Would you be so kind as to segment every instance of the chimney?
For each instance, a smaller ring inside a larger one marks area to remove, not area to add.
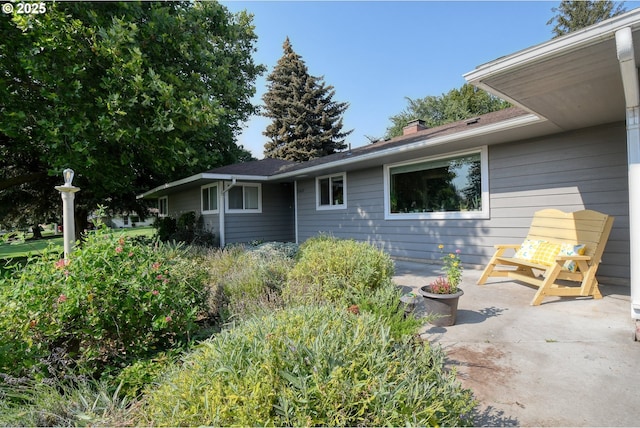
[[[417,120],[410,121],[403,129],[403,136],[416,133],[423,130],[427,129],[426,123],[423,120],[419,119],[415,119]]]

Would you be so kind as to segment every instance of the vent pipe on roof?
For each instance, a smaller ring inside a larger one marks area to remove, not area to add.
[[[634,53],[633,35],[630,27],[625,27],[615,32],[617,55],[620,65],[626,105],[626,116],[629,195],[630,270],[631,300],[631,317],[636,320],[635,340],[640,340],[640,264],[633,262],[640,259],[640,89],[638,73]]]

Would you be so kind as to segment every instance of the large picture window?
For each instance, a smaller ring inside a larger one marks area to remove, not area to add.
[[[488,201],[486,170],[486,148],[479,151],[443,157],[425,159],[415,162],[391,165],[386,167],[387,201],[387,215],[391,218],[477,218],[486,214]]]
[[[260,184],[236,184],[226,192],[227,206],[227,212],[261,212],[262,207],[261,202],[261,188]]]
[[[205,214],[209,214],[218,212],[218,187],[217,183],[212,185],[202,186],[201,191],[201,211]]]
[[[343,173],[335,175],[319,177],[316,180],[316,193],[317,209],[346,208],[346,174]]]

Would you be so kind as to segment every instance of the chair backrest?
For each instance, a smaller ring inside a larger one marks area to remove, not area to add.
[[[546,209],[535,212],[527,238],[535,240],[544,240],[549,242],[560,243],[584,244],[586,246],[585,255],[591,256],[594,261],[598,262],[602,256],[613,224],[614,217],[606,214],[591,210],[583,210],[570,213],[566,213],[556,209]]]

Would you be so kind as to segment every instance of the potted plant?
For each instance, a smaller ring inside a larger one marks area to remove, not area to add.
[[[444,275],[437,278],[429,284],[420,288],[420,293],[425,299],[426,312],[437,316],[431,323],[437,326],[450,326],[455,324],[459,297],[463,295],[463,291],[459,287],[462,276],[462,272],[463,268],[460,259],[460,255],[461,251],[458,249],[451,253],[444,253],[444,245],[440,244],[438,247],[443,255],[442,258]]]

